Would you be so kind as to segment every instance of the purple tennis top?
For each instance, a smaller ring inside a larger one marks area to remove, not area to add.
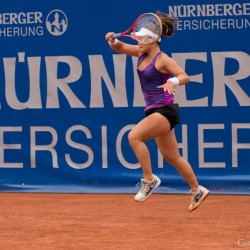
[[[142,90],[146,104],[145,111],[152,108],[161,107],[169,104],[173,104],[174,100],[174,96],[168,93],[169,92],[164,92],[163,88],[157,88],[157,86],[164,84],[169,78],[169,74],[164,73],[157,70],[155,66],[155,63],[157,59],[162,52],[163,51],[159,51],[155,56],[152,61],[145,69],[141,70],[139,68],[140,65],[147,55],[145,54],[141,55],[138,60],[137,66],[137,70],[141,85]]]

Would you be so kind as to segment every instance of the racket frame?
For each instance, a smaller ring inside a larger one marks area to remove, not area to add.
[[[136,35],[135,34],[135,30],[134,30],[139,19],[140,20],[143,16],[148,15],[153,15],[158,21],[160,25],[160,36],[155,39],[157,40],[161,37],[162,33],[162,24],[160,19],[156,14],[152,13],[145,13],[143,14],[142,14],[138,17],[136,19],[130,27],[126,30],[120,33],[116,33],[112,35],[112,38],[127,37],[129,37],[133,39],[134,40],[138,41],[138,39]]]

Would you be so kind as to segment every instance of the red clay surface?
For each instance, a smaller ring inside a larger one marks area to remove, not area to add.
[[[142,203],[135,203],[132,194],[59,194],[3,193],[0,196],[1,219],[0,236],[0,250],[26,249],[45,250],[49,249],[90,250],[136,250],[143,249],[170,250],[174,249],[195,250],[211,250],[250,249],[250,196],[210,195],[198,209],[192,212],[187,211],[190,199],[189,195],[164,195],[154,194],[146,201]]]

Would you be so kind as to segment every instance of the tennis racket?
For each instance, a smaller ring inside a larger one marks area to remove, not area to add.
[[[156,14],[152,13],[145,13],[137,17],[137,18],[134,22],[131,27],[123,32],[114,34],[111,38],[125,37],[129,37],[144,44],[150,44],[161,38],[162,32],[162,24],[160,19]]]

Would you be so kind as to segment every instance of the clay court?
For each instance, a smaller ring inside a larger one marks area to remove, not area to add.
[[[170,250],[175,249],[197,249],[206,250],[215,249],[219,250],[242,249],[250,249],[250,196],[210,195],[198,209],[192,212],[186,211],[190,200],[189,195],[153,194],[148,201],[137,203],[133,201],[133,194],[61,194],[41,193],[37,194],[31,193],[1,193],[1,217],[0,240],[0,249],[6,250],[19,249],[51,250],[56,249],[111,250],[126,249],[130,250],[145,249]]]

